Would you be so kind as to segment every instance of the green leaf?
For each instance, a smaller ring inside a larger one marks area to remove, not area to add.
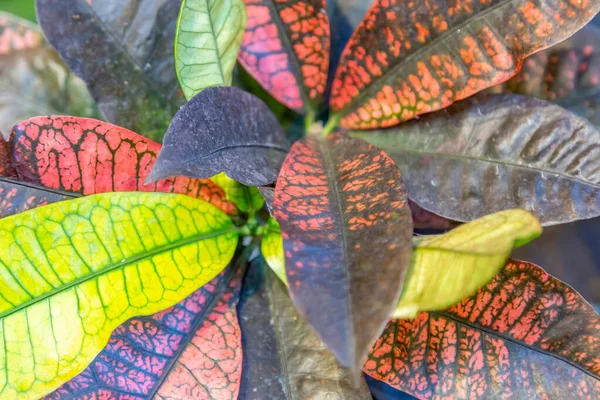
[[[287,285],[287,280],[285,270],[285,261],[283,245],[283,240],[280,231],[279,223],[273,218],[269,218],[267,225],[267,230],[261,242],[261,252],[267,264],[279,278],[279,279]]]
[[[264,204],[265,200],[256,187],[252,187],[246,186],[230,178],[225,173],[221,173],[211,178],[211,181],[221,188],[225,193],[227,200],[235,204],[238,209],[243,212],[254,212],[260,210]]]
[[[0,378],[0,398],[40,398],[81,372],[106,344],[113,329],[133,316],[153,314],[175,304],[219,274],[233,257],[238,239],[238,232],[227,215],[209,203],[181,195],[140,193],[113,193],[86,197],[54,204],[0,220]]]
[[[183,0],[179,16],[175,41],[175,63],[179,82],[188,101],[203,89],[214,86],[230,86],[238,52],[241,44],[247,21],[244,0]]]
[[[541,225],[535,216],[524,210],[508,210],[484,217],[470,223],[462,225],[443,235],[417,237],[410,267],[400,301],[393,318],[415,318],[419,312],[443,310],[455,304],[474,293],[496,275],[504,266],[513,248],[521,246],[538,237],[542,231]]]

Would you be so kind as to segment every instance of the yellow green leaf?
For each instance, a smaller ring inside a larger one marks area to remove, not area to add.
[[[0,220],[0,399],[22,398],[36,399],[48,393],[83,370],[106,344],[113,329],[133,316],[152,314],[174,305],[219,274],[230,261],[237,247],[238,232],[227,215],[209,203],[186,196],[138,192],[102,194],[53,204]]]
[[[541,225],[535,216],[524,210],[508,210],[489,215],[458,227],[443,235],[428,236],[417,238],[409,270],[399,304],[394,314],[394,318],[412,318],[422,311],[444,310],[474,293],[496,275],[505,265],[512,250],[538,237],[542,231]]]
[[[216,86],[230,86],[233,78],[233,71],[247,22],[246,11],[244,0],[184,0],[181,7],[176,33],[175,44],[175,60],[178,79],[188,101],[205,88]]]
[[[263,237],[261,245],[261,252],[266,262],[278,277],[283,282],[287,285],[287,280],[285,270],[285,263],[283,243],[279,225],[273,217],[268,219],[266,232]]]
[[[264,204],[265,200],[256,187],[252,187],[246,186],[230,178],[225,173],[221,173],[212,177],[211,180],[217,185],[222,188],[225,193],[227,200],[235,204],[238,209],[243,212],[254,212],[260,210]]]

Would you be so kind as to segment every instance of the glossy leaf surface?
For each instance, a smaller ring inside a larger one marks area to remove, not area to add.
[[[460,226],[443,235],[423,236],[416,238],[410,269],[405,281],[401,299],[394,313],[394,318],[415,318],[419,312],[443,310],[459,302],[464,298],[471,295],[493,278],[504,266],[514,247],[520,247],[540,235],[542,230],[540,224],[532,214],[521,210],[509,210],[487,216]]]
[[[49,189],[39,186],[0,176],[0,218],[2,218],[29,210],[41,206],[56,202],[75,198],[75,196],[65,192]]]
[[[437,113],[425,116],[392,129],[369,132],[356,132],[355,136],[360,137],[381,148],[394,159],[403,172],[411,199],[424,208],[446,218],[459,221],[469,221],[497,211],[516,208],[529,210],[539,218],[543,225],[551,225],[598,216],[600,212],[600,149],[596,146],[600,139],[600,132],[587,121],[555,105],[536,99],[513,95],[479,95]]]
[[[209,178],[223,172],[236,181],[249,186],[259,186],[271,184],[277,179],[277,174],[289,148],[289,143],[282,128],[273,114],[264,103],[254,96],[235,87],[215,87],[204,90],[182,107],[173,120],[163,143],[163,148],[148,180],[153,181],[174,176],[187,176],[197,178]]]
[[[600,362],[598,356],[600,349],[600,316],[571,288],[547,274],[534,264],[511,260],[502,271],[485,287],[469,298],[445,312],[423,313],[413,320],[392,320],[373,348],[364,369],[367,374],[422,399],[445,398],[461,399],[486,398],[530,399],[542,396],[552,399],[596,399],[600,394]]]
[[[38,27],[30,22],[0,11],[0,131],[8,134],[13,125],[20,121],[37,115],[58,114],[66,114],[84,117],[97,117],[97,110],[84,82],[71,73],[56,53],[45,41]]]
[[[421,114],[441,109],[458,100],[464,99],[482,90],[506,80],[519,71],[525,57],[537,51],[560,42],[579,30],[600,11],[600,3],[593,0],[502,0],[458,1],[441,0],[423,1],[401,0],[376,0],[344,50],[334,80],[330,105],[341,121],[343,127],[351,129],[363,129],[392,126]]]
[[[38,20],[48,41],[54,46],[71,70],[86,82],[92,95],[107,121],[132,130],[157,141],[162,138],[172,117],[183,102],[175,72],[173,46],[177,18],[181,0],[37,0],[36,4]]]
[[[126,322],[114,331],[108,344],[86,370],[51,394],[45,399],[90,399],[103,398],[119,400],[166,398],[189,399],[193,398],[236,399],[240,381],[242,359],[241,338],[236,309],[241,281],[241,273],[234,279],[232,269],[228,268],[217,277],[177,305],[152,316],[135,318]]]
[[[238,59],[245,69],[274,97],[288,107],[300,113],[315,110],[322,101],[326,86],[329,63],[330,29],[325,6],[325,0],[245,0],[248,19],[246,30]]]
[[[400,171],[386,154],[365,142],[345,136],[334,135],[326,141],[309,137],[295,143],[282,168],[276,187],[274,203],[274,215],[281,227],[286,257],[286,273],[293,301],[296,306],[343,365],[354,369],[355,375],[371,345],[389,318],[398,300],[412,251],[412,222]]]
[[[296,310],[283,283],[266,268],[262,259],[258,259],[252,264],[244,282],[244,290],[240,304],[240,323],[244,340],[244,368],[239,396],[245,400],[286,399],[294,400],[317,399],[364,400],[372,398],[362,377],[358,387],[354,388],[347,371],[340,367],[335,358],[320,340],[306,321]]]
[[[211,177],[213,178],[209,179],[222,189],[226,195],[226,199],[236,205],[238,210],[244,212],[255,212],[261,209],[265,202],[257,188],[246,186],[230,178],[223,173]]]
[[[590,24],[567,40],[546,50],[537,53],[526,59],[520,73],[504,84],[490,89],[493,91],[518,93],[552,101],[589,120],[597,126],[600,126],[600,28]]]
[[[210,204],[190,197],[166,194],[130,193],[112,193],[87,197],[54,204],[0,220],[0,278],[3,289],[0,301],[1,336],[0,354],[3,360],[0,375],[4,377],[0,390],[0,397],[11,398],[18,395],[27,398],[38,398],[54,389],[83,370],[106,344],[113,329],[133,316],[152,314],[172,306],[217,276],[231,260],[237,245],[238,233],[228,216]]]
[[[246,23],[245,5],[243,0],[183,0],[182,6],[179,16],[175,41],[175,64],[180,84],[187,99],[191,99],[203,89],[214,86],[230,86],[232,82],[232,74],[245,29]]]
[[[161,146],[129,130],[95,120],[70,117],[52,116],[34,118],[22,122],[15,126],[11,138],[13,149],[12,159],[21,179],[50,188],[86,195],[109,192],[142,191],[175,192],[199,198],[210,202],[229,214],[235,214],[237,211],[234,204],[228,201],[223,190],[209,180],[199,180],[180,177],[158,181],[154,185],[144,183],[155,162]]]

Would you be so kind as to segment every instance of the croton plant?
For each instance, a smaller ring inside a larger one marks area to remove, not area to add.
[[[375,0],[343,50],[330,47],[338,27],[329,23],[325,0],[36,0],[39,28],[7,14],[0,14],[1,106],[0,125],[7,135],[0,148],[0,399],[360,399],[409,396],[425,399],[600,399],[600,316],[577,292],[531,263],[508,258],[512,250],[541,235],[542,228],[600,215],[600,118],[600,31],[591,25],[578,33],[600,10],[599,0]],[[328,62],[335,51],[342,54],[336,66]]]

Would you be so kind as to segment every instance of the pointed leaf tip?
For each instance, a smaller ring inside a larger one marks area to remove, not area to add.
[[[181,176],[209,178],[223,172],[233,179],[249,186],[264,186],[275,182],[281,166],[289,149],[289,143],[282,128],[269,108],[258,98],[240,89],[233,87],[214,87],[202,91],[180,109],[172,121],[164,140],[162,150],[154,167],[147,180],[149,182],[173,176]]]

